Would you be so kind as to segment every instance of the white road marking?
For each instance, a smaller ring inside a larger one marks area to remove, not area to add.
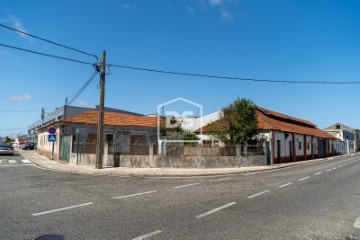
[[[146,194],[154,193],[158,191],[156,190],[152,191],[151,191],[139,193],[128,195],[116,197],[112,198],[114,199],[122,199],[131,197],[138,196]]]
[[[191,184],[184,185],[173,187],[174,189],[186,187],[200,184],[201,183],[195,183]]]
[[[251,173],[245,174],[246,176],[253,175],[257,174],[259,172],[253,172],[255,173]]]
[[[278,188],[282,188],[288,186],[292,184],[292,182],[291,182],[284,184],[278,187]]]
[[[32,216],[36,216],[52,213],[56,212],[61,211],[67,210],[80,207],[91,205],[94,203],[92,202],[88,202],[90,203],[85,203],[83,204],[70,206],[62,208],[46,211],[33,214],[32,215]]]
[[[20,160],[24,163],[30,163],[32,162],[26,159],[22,159],[24,160]]]
[[[163,231],[160,230],[159,230],[146,234],[143,235],[132,239],[133,240],[141,240],[145,239],[149,237],[151,237],[155,235],[159,234]]]
[[[8,163],[11,164],[16,164],[18,162],[15,160],[8,160]]]
[[[314,174],[315,176],[318,175],[322,174],[322,172],[318,172]]]
[[[237,203],[235,202],[231,202],[231,203],[224,205],[220,207],[214,209],[205,213],[201,214],[195,217],[197,218],[201,218],[214,213],[226,208],[231,206]]]
[[[307,179],[311,177],[309,176],[299,179],[299,181],[302,181]]]
[[[329,172],[327,171],[332,171],[332,169],[328,169],[325,171]]]
[[[339,167],[343,167],[343,165],[339,165],[338,167],[341,168]]]
[[[211,180],[208,182],[215,182],[229,180],[233,178],[230,177],[229,178],[225,178],[219,179]]]
[[[2,164],[2,160],[0,160],[0,164]]]
[[[334,168],[331,169],[334,170],[338,167],[334,167]]]
[[[354,228],[356,228],[360,229],[360,217],[358,218],[357,219],[354,224],[354,226],[353,224]]]
[[[270,192],[270,190],[266,190],[264,191],[253,195],[246,197],[250,199],[255,197],[259,196],[268,192]]]

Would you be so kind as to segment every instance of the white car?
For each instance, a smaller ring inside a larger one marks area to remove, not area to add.
[[[8,144],[0,144],[0,154],[14,155],[14,147],[12,145]]]

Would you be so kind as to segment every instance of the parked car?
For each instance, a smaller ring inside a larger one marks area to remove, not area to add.
[[[14,148],[9,144],[0,144],[0,154],[14,155]]]
[[[23,149],[26,150],[34,150],[35,149],[37,144],[35,143],[30,142],[26,143],[24,146],[23,144]]]
[[[19,148],[23,148],[23,146],[27,143],[25,142],[19,142],[17,146]]]

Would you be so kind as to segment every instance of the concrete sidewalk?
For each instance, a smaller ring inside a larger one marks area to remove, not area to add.
[[[110,175],[128,177],[185,177],[208,176],[225,175],[243,173],[248,173],[278,169],[301,164],[309,164],[322,161],[328,161],[345,158],[349,156],[360,155],[360,153],[345,155],[321,159],[312,160],[295,162],[278,164],[274,165],[230,168],[138,168],[120,167],[97,169],[93,166],[81,165],[72,165],[67,162],[50,160],[46,157],[37,153],[38,152],[32,150],[28,151],[20,149],[15,150],[24,157],[31,161],[41,168],[53,171],[71,173],[98,175]]]

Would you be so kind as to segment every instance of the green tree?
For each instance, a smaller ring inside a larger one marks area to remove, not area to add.
[[[222,114],[221,119],[206,126],[206,131],[216,136],[216,137],[227,145],[239,144],[243,145],[254,136],[257,132],[257,118],[256,114],[257,108],[253,101],[245,98],[241,98],[237,97],[235,101],[230,104],[222,109]]]

